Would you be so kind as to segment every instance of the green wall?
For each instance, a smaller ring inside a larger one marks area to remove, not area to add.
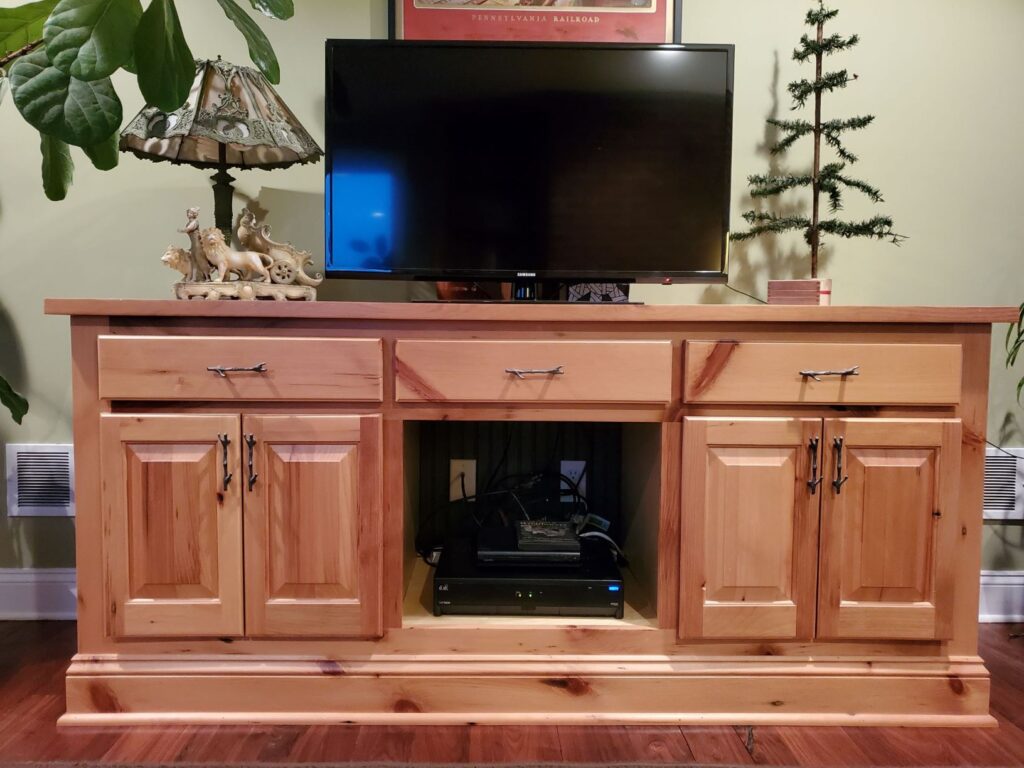
[[[1024,218],[1018,214],[1019,180],[1024,177],[1024,105],[1015,76],[1024,69],[1024,3],[1014,0],[860,0],[842,3],[837,30],[862,34],[863,44],[843,60],[861,79],[826,103],[828,116],[874,112],[877,124],[849,142],[862,159],[857,171],[882,189],[898,229],[910,236],[902,248],[871,242],[843,242],[827,250],[822,273],[834,279],[834,301],[840,304],[1018,304],[1024,297],[1020,244],[1024,239]],[[42,316],[42,300],[49,296],[166,298],[176,276],[158,262],[167,244],[177,241],[185,207],[198,204],[209,219],[213,200],[203,171],[124,158],[117,170],[101,175],[77,154],[78,179],[66,202],[46,202],[39,183],[38,137],[15,113],[8,98],[0,108],[0,369],[31,399],[32,410],[21,428],[0,417],[0,442],[61,442],[70,440],[70,369],[67,319]],[[684,0],[684,38],[689,42],[734,42],[737,47],[734,145],[733,226],[742,227],[741,213],[749,207],[744,177],[767,168],[765,117],[789,114],[785,83],[810,72],[790,60],[807,4],[786,0]],[[260,22],[273,40],[282,64],[281,95],[318,140],[323,138],[323,38],[384,36],[386,29],[385,0],[298,0],[296,18],[286,23]],[[240,172],[236,208],[256,201],[269,211],[275,234],[322,254],[322,167],[306,166],[277,172]],[[73,564],[73,523],[67,520],[0,517],[0,567],[65,567]],[[800,239],[779,238],[732,248],[732,282],[742,290],[764,296],[767,278],[806,275]],[[195,55],[247,62],[244,44],[213,3],[177,3]],[[1002,368],[999,340],[993,343],[990,439],[1023,446],[1021,411],[1013,400],[1013,377]],[[748,300],[719,286],[640,286],[634,297],[652,303],[743,302]],[[1024,544],[1019,526],[989,526],[985,538],[986,567],[1024,570]],[[332,283],[321,295],[326,298],[405,298],[411,289],[395,284]],[[130,77],[117,82],[128,117],[142,106]],[[848,215],[869,215],[873,209],[850,198]],[[792,156],[795,168],[809,165],[798,153]]]

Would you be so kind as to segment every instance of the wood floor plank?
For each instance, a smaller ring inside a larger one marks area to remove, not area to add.
[[[397,726],[377,726],[375,727],[360,727],[350,760],[362,762],[386,762],[407,763],[413,760],[412,748],[414,737],[413,728]]]
[[[800,766],[817,766],[842,768],[869,765],[871,761],[866,754],[850,737],[843,728],[797,727],[778,728],[776,734],[789,748]]]
[[[436,727],[416,727],[414,732],[411,752],[415,759],[430,762],[443,764],[448,763],[464,763],[469,760],[470,726],[438,726]]]
[[[963,764],[961,758],[951,749],[947,738],[938,729],[912,728],[857,728],[845,728],[846,735],[868,759],[867,765],[916,766],[920,765],[937,766],[954,766]],[[977,729],[963,729],[973,734]],[[957,733],[964,733],[959,728]]]
[[[190,729],[190,735],[175,758],[175,762],[186,763],[229,763],[228,756],[237,743],[250,733],[250,728],[246,726],[198,726]]]
[[[353,753],[360,728],[354,725],[309,726],[293,745],[292,762],[303,763],[344,762]]]
[[[468,759],[471,764],[484,763],[519,763],[561,762],[562,758],[558,731],[556,727],[504,726],[475,726],[470,726]]]
[[[992,729],[975,729],[969,734],[958,734],[950,733],[945,735],[949,740],[952,751],[960,757],[963,765],[976,766],[1020,766],[1024,757],[1024,752],[1012,749],[998,739],[996,731]]]
[[[563,761],[567,763],[599,763],[624,764],[639,762],[681,765],[694,762],[694,758],[679,727],[626,727],[620,726],[598,727],[559,727],[558,733]]]
[[[1020,763],[1024,766],[1024,731],[1005,718],[1001,713],[995,712],[994,715],[998,723],[998,727],[993,733],[994,737],[998,743],[1005,747],[1010,753],[1016,755]]]
[[[107,752],[103,754],[99,761],[106,763],[131,764],[143,762],[161,764],[174,761],[191,738],[192,734],[187,727],[159,728],[139,727],[141,728],[124,729],[111,745]]]
[[[306,726],[296,725],[283,725],[272,728],[269,733],[268,739],[261,749],[257,758],[257,762],[264,763],[291,762],[294,748],[296,743],[306,730]]]
[[[783,738],[783,729],[775,727],[755,727],[753,731],[754,735],[751,756],[755,764],[761,765],[784,766],[795,766],[800,765],[797,757]],[[736,727],[736,731],[742,738],[747,739],[747,729]]]
[[[753,764],[753,759],[744,746],[744,739],[734,728],[726,726],[708,726],[704,727],[683,727],[682,731],[692,755],[698,763],[709,764]]]

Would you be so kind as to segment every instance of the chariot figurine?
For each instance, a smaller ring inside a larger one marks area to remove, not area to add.
[[[243,210],[238,229],[238,240],[246,250],[236,251],[226,241],[223,233],[215,227],[200,229],[198,221],[199,208],[189,208],[185,228],[179,231],[189,236],[190,246],[188,250],[172,245],[167,248],[161,260],[167,266],[181,273],[183,278],[175,285],[175,295],[180,299],[233,299],[316,300],[316,288],[324,280],[321,274],[309,275],[305,270],[312,265],[312,255],[289,244],[270,239],[270,226],[260,223],[249,209]]]

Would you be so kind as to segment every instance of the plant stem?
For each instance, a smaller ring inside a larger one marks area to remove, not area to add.
[[[9,53],[0,58],[0,68],[4,67],[11,62],[18,58],[31,52],[38,47],[43,44],[44,40],[40,39],[26,45],[19,49]]]
[[[820,241],[819,217],[820,181],[821,114],[822,92],[819,86],[815,93],[814,144],[814,151],[812,185],[812,220],[810,234],[811,258],[811,278],[817,278]],[[821,50],[824,22],[819,21],[817,25],[817,35],[818,51],[815,58],[816,64],[816,84],[820,84],[822,73],[823,54]]]

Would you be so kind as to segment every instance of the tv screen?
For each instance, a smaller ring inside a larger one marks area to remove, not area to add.
[[[329,40],[327,48],[327,272],[336,277],[393,277],[439,279],[499,279],[606,280],[721,279],[725,274],[730,192],[733,47],[729,46],[497,44]]]

